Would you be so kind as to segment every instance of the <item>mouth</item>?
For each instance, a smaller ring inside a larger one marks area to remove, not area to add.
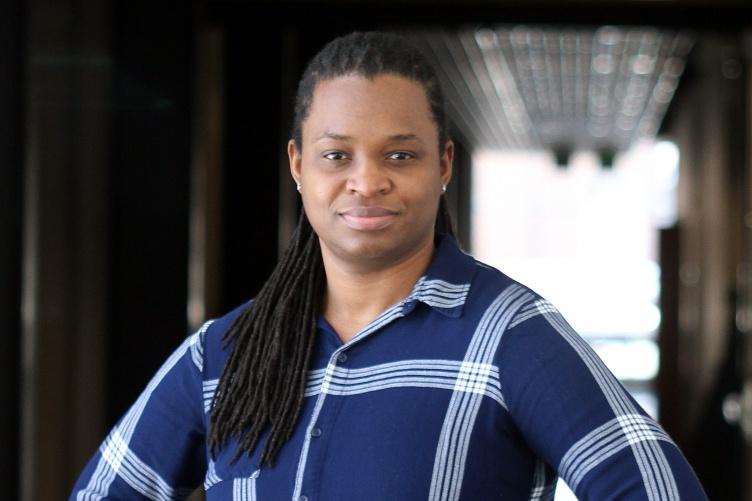
[[[349,228],[359,231],[375,231],[383,229],[391,225],[398,216],[399,212],[380,207],[366,207],[361,206],[351,208],[338,212],[338,214]]]

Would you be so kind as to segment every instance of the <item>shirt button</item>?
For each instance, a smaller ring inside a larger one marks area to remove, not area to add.
[[[316,427],[314,427],[311,431],[310,433],[312,437],[317,437],[321,436],[322,432],[322,431],[320,428]]]
[[[308,501],[308,500],[307,496],[303,495],[302,495],[298,497],[298,501]]]
[[[337,355],[337,360],[341,363],[343,363],[347,361],[347,354],[346,354],[342,352]]]

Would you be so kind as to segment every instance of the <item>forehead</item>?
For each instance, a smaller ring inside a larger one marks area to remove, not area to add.
[[[432,115],[426,91],[422,84],[414,80],[393,74],[383,74],[372,78],[356,75],[348,75],[321,81],[315,87],[309,114],[303,126],[304,138],[309,139],[325,133],[331,133],[351,136],[362,135],[374,137],[382,133],[387,135],[402,134],[416,134],[426,141],[439,134]]]

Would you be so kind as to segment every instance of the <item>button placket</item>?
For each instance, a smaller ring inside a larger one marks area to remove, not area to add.
[[[297,496],[293,497],[293,501],[308,501],[310,495],[316,491],[320,476],[323,468],[322,463],[323,459],[322,450],[327,446],[322,437],[324,426],[328,426],[331,416],[336,414],[341,404],[341,400],[326,400],[325,404],[323,399],[328,392],[329,386],[336,375],[336,371],[340,353],[336,354],[331,354],[322,380],[320,393],[321,405],[318,411],[314,410],[312,417],[313,420],[307,433],[307,444],[305,476],[300,484],[300,487],[296,486]],[[308,491],[308,494],[304,494],[300,491]]]
[[[311,427],[305,440],[299,463],[293,497],[294,501],[308,501],[308,497],[301,492],[307,490],[310,494],[312,486],[316,491],[315,485],[319,483],[323,459],[321,449],[326,443],[315,439],[323,434],[322,428],[315,425],[322,422],[328,427],[331,416],[336,415],[342,403],[342,399],[326,399],[330,385],[335,377],[337,365],[345,363],[350,357],[343,351],[361,342],[377,331],[383,329],[395,320],[404,316],[404,301],[392,308],[358,333],[354,338],[349,341],[335,354],[330,355],[329,361],[324,372],[316,405],[311,417]]]

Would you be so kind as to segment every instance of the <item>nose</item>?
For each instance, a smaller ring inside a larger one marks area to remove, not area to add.
[[[363,158],[354,165],[347,180],[347,189],[349,193],[356,194],[365,197],[369,197],[386,194],[392,189],[392,181],[389,176],[387,169],[374,159]]]

